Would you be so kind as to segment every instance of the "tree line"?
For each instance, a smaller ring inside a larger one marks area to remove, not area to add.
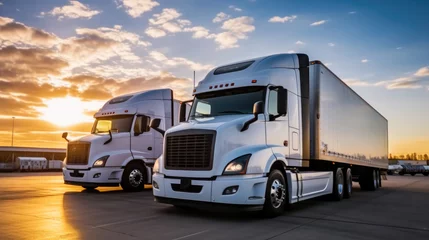
[[[390,154],[389,157],[390,160],[424,160],[429,161],[429,155],[427,154],[422,154],[412,153],[408,153],[410,154],[406,154],[396,155]]]

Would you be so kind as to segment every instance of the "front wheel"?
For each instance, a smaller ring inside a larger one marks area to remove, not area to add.
[[[141,191],[144,189],[145,179],[145,173],[146,173],[144,165],[134,162],[132,163],[128,164],[125,169],[122,176],[121,187],[126,191],[134,192]]]
[[[275,217],[283,214],[285,206],[288,200],[287,195],[287,189],[284,176],[281,171],[276,169],[271,171],[268,178],[265,197],[265,201],[264,205],[263,210],[264,215],[268,217]]]

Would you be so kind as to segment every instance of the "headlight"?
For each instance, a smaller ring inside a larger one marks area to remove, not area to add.
[[[100,158],[94,162],[93,167],[104,167],[106,163],[108,158],[109,158],[109,155],[105,155],[107,156],[104,156]]]
[[[154,164],[153,168],[153,172],[155,173],[159,173],[159,159],[157,159]]]
[[[251,156],[251,154],[247,154],[239,157],[231,161],[226,167],[223,172],[223,175],[242,175],[246,173],[247,169],[247,165],[249,160]]]

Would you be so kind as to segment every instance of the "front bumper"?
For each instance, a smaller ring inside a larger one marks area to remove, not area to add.
[[[78,169],[73,169],[70,165],[69,169],[67,166],[63,168],[64,183],[67,184],[84,186],[95,186],[93,187],[102,186],[118,186],[121,181],[122,177],[123,169],[120,167],[104,167],[100,168]]]
[[[199,187],[197,191],[190,191],[177,189],[177,186],[181,184],[181,179],[177,177],[168,177],[162,174],[156,173],[153,176],[153,180],[158,186],[158,188],[153,187],[153,193],[156,201],[167,203],[176,204],[173,202],[184,203],[192,203],[189,205],[194,206],[193,202],[202,202],[216,204],[241,205],[248,205],[248,207],[261,206],[265,203],[265,190],[268,177],[258,176],[253,177],[248,175],[240,176],[217,176],[214,180],[208,179],[194,179],[190,178],[191,182],[191,186]],[[238,190],[235,194],[225,195],[223,193],[225,189],[232,186],[238,186]],[[188,189],[196,189],[192,187]]]

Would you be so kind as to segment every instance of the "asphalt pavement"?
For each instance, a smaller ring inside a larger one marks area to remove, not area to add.
[[[120,188],[100,188],[96,191],[87,191],[80,187],[64,185],[61,173],[0,173],[0,239],[161,239],[295,239],[331,239],[390,239],[429,239],[429,177],[418,176],[388,176],[388,180],[383,181],[383,188],[376,191],[360,191],[358,184],[354,185],[354,194],[351,199],[336,202],[321,198],[306,201],[294,205],[281,216],[273,219],[265,219],[256,214],[244,213],[211,212],[181,209],[154,202],[150,185],[144,192],[132,193],[123,192]]]

